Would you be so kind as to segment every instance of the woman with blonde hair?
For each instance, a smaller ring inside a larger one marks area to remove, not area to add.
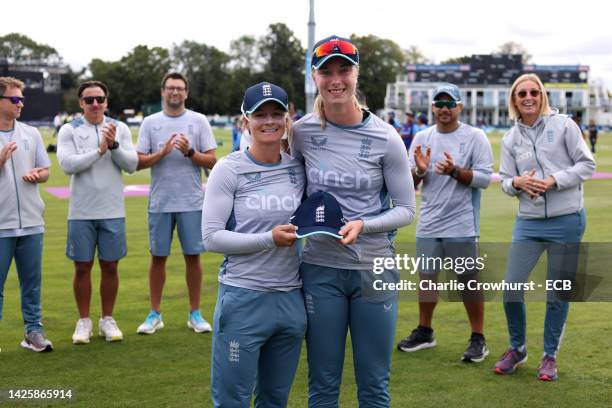
[[[548,279],[573,279],[577,271],[579,246],[585,229],[585,215],[582,183],[593,176],[596,164],[582,137],[581,131],[574,121],[550,108],[545,88],[536,74],[524,74],[513,83],[509,97],[509,115],[516,123],[503,137],[500,168],[503,192],[520,200],[518,214],[515,222],[505,278],[506,282],[526,282],[543,251],[547,250],[548,264]],[[548,292],[544,330],[544,353],[538,372],[538,379],[546,381],[557,380],[556,356],[565,326],[569,307],[567,292]],[[495,365],[495,372],[499,374],[509,374],[528,359],[525,346],[526,314],[522,291],[506,291],[503,296],[510,340],[510,346]]]
[[[371,281],[394,282],[399,279],[396,269],[388,269],[377,275],[373,274],[373,258],[394,258],[394,237],[396,229],[409,224],[413,219],[415,211],[415,195],[406,151],[401,138],[394,128],[361,106],[355,97],[359,68],[359,52],[350,39],[332,36],[315,43],[312,59],[313,78],[319,94],[316,99],[314,112],[305,116],[294,124],[291,153],[305,163],[307,179],[307,195],[323,190],[335,197],[348,221],[339,232],[341,240],[323,234],[311,236],[304,247],[300,269],[309,327],[306,334],[309,368],[309,407],[337,407],[344,359],[347,332],[350,328],[359,407],[387,407],[391,404],[388,385],[397,314],[397,293],[393,291],[373,291]]]
[[[233,152],[215,165],[209,177],[203,206],[202,233],[206,250],[226,254],[220,269],[218,296],[214,314],[211,373],[211,393],[214,407],[249,407],[253,391],[255,395],[254,407],[285,407],[298,363],[306,326],[306,315],[301,289],[302,283],[298,274],[299,256],[294,244],[296,240],[296,227],[287,223],[290,217],[300,204],[304,189],[305,177],[302,163],[281,150],[281,142],[289,127],[287,93],[281,88],[265,81],[247,88],[242,108],[246,127],[252,137],[252,143],[246,150]]]

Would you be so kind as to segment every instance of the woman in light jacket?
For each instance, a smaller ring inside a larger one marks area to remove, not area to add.
[[[547,250],[548,260],[547,279],[573,279],[578,265],[578,250],[585,228],[585,215],[582,183],[593,176],[595,162],[583,139],[579,127],[568,116],[559,114],[549,106],[546,91],[540,79],[534,74],[524,74],[515,81],[511,89],[508,106],[510,117],[516,120],[515,124],[503,138],[500,168],[503,190],[507,195],[519,197],[519,210],[514,227],[505,280],[509,282],[526,282],[543,251]],[[510,339],[510,346],[495,365],[495,372],[499,374],[509,374],[528,359],[525,345],[526,315],[522,291],[506,291],[504,295],[504,305]],[[548,292],[544,332],[544,355],[539,366],[538,375],[539,380],[549,381],[557,379],[556,356],[564,329],[569,307],[567,293],[557,292]]]

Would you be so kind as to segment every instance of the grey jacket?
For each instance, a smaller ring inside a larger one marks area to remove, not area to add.
[[[89,220],[121,218],[125,217],[122,171],[132,173],[137,169],[138,157],[132,143],[130,130],[124,123],[105,117],[103,123],[114,122],[117,127],[116,139],[119,143],[119,148],[112,150],[107,150],[102,157],[97,152],[103,137],[100,133],[101,124],[97,125],[89,123],[82,117],[62,126],[58,135],[57,159],[64,172],[71,177],[70,188],[70,201],[68,215],[68,220]]]
[[[35,227],[44,225],[43,213],[45,207],[40,195],[38,185],[24,181],[22,177],[32,169],[36,167],[36,146],[43,143],[42,137],[37,129],[28,125],[15,121],[13,140],[17,142],[17,148],[9,159],[0,170],[0,225],[0,229],[17,229]],[[4,147],[0,142],[0,148]]]
[[[519,196],[519,217],[528,218],[546,218],[570,214],[583,209],[583,198],[582,183],[592,177],[595,169],[595,162],[592,155],[582,137],[582,131],[569,116],[555,113],[548,115],[542,115],[532,127],[517,122],[504,136],[502,142],[500,170],[503,191],[510,196]],[[534,169],[537,177],[542,179],[552,175],[557,185],[537,199],[532,199],[526,194],[512,187],[512,179]]]

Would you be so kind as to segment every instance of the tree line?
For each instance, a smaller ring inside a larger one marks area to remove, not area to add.
[[[76,89],[80,81],[94,79],[105,82],[110,89],[109,109],[115,114],[121,114],[125,108],[140,111],[148,105],[160,104],[160,81],[164,74],[172,70],[182,72],[190,81],[189,107],[197,111],[207,113],[234,114],[239,112],[244,90],[250,85],[265,80],[277,84],[285,89],[298,109],[304,110],[305,99],[304,92],[305,49],[290,28],[283,23],[270,24],[265,35],[258,37],[244,35],[231,41],[227,52],[201,42],[185,40],[168,48],[138,45],[117,61],[108,61],[95,58],[84,68],[76,73],[69,66],[61,81],[65,110],[72,112],[79,110]],[[350,37],[360,51],[360,67],[359,88],[367,100],[367,105],[374,111],[383,108],[387,84],[393,82],[406,63],[429,63],[430,61],[415,44],[404,50],[394,41],[372,35],[360,36],[353,33]],[[64,66],[60,53],[50,45],[38,43],[22,34],[12,33],[0,37],[0,61],[4,59],[11,65],[34,66]],[[468,56],[444,61],[450,63],[460,60],[467,60]],[[507,50],[507,43],[498,49]]]

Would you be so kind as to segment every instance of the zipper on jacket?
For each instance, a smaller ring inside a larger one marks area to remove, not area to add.
[[[11,156],[11,162],[15,187],[16,195],[17,207],[19,222],[19,229],[23,228],[22,227],[22,222],[20,208],[20,202],[19,195],[18,186],[16,178],[14,160],[13,161],[13,156]]]
[[[538,136],[537,134],[533,143],[534,157],[539,167],[542,172],[543,176],[545,175],[544,170],[541,164],[538,159],[536,145],[536,144]],[[548,218],[547,213],[547,205],[546,192],[544,192],[542,196],[544,200],[544,204],[545,216],[544,218]]]

